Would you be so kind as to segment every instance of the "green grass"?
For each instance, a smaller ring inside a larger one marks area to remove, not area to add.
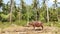
[[[23,26],[27,24],[27,21],[23,20],[22,19],[19,23],[18,19],[17,21],[13,22],[12,23],[15,24],[19,26]],[[11,23],[10,22],[0,22],[0,28],[5,28],[11,26]],[[50,22],[48,23],[44,23],[44,26],[51,26],[52,23],[54,25],[52,26],[59,27],[60,29],[60,23],[59,25],[60,22]]]
[[[2,22],[4,23],[0,22],[0,28],[5,28],[10,26],[12,24],[8,22]]]
[[[47,23],[44,23],[45,26],[50,26],[60,27],[60,23],[59,25],[60,22],[51,22]],[[51,24],[52,24],[53,25],[51,25]]]
[[[12,22],[12,23],[18,25],[19,26],[23,26],[27,24],[27,21],[23,20],[19,21],[18,20],[14,22]],[[0,22],[0,28],[5,28],[11,26],[11,23],[10,22]]]
[[[23,26],[27,24],[27,21],[25,20],[22,20],[18,21],[12,22],[17,25]]]

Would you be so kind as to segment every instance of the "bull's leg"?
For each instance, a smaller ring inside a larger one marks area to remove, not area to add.
[[[42,28],[43,31],[43,26],[41,26]]]
[[[35,26],[34,29],[35,31]]]

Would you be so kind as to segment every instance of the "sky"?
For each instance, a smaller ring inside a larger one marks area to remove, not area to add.
[[[25,1],[27,5],[31,5],[32,4],[32,0],[23,0]],[[49,0],[48,3],[48,7],[51,7],[53,3],[54,0]],[[7,4],[8,1],[11,1],[9,0],[3,0],[3,3]],[[21,2],[19,0],[15,0],[16,4],[18,4]],[[42,1],[43,0],[38,0],[41,2],[39,2],[41,5]],[[57,1],[60,2],[60,0]],[[19,5],[15,5],[17,6]],[[0,9],[1,11],[1,7]],[[60,8],[60,5],[59,6]]]
[[[27,3],[25,4],[31,5],[32,4],[32,0],[23,0]],[[54,0],[49,0],[48,3],[49,8],[51,6],[52,6]],[[15,0],[16,4],[19,4],[21,2],[19,0]],[[8,1],[11,1],[9,0],[3,0],[3,1],[6,5]],[[42,0],[38,0],[41,2],[42,2]],[[57,1],[60,2],[60,0]]]

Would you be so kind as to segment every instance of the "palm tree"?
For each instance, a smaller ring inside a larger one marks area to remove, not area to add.
[[[57,21],[58,19],[58,13],[57,9],[58,5],[56,5],[60,3],[57,2],[57,0],[52,1],[54,2],[54,7],[57,17]]]
[[[42,7],[43,9],[43,13],[45,13],[44,18],[45,16],[46,21],[49,22],[49,16],[48,5],[48,0],[43,0],[42,5],[43,3]]]
[[[38,12],[38,8],[39,0],[34,0],[33,3],[33,10],[35,10],[35,15],[36,19],[35,19],[37,22],[39,14]]]
[[[9,12],[9,10],[10,6],[8,1],[7,4],[3,4],[2,8],[3,12],[3,13],[7,15]]]
[[[55,7],[57,14],[57,21],[59,19],[58,16],[58,10],[56,8],[58,7],[57,3],[58,4],[57,0],[55,0]]]
[[[43,20],[46,19],[44,20],[48,22],[49,21],[48,18],[48,9],[46,0],[43,0],[41,10],[42,8],[42,14],[41,12],[42,16],[40,17],[43,17],[44,14],[44,18],[40,18]]]
[[[55,0],[54,3],[54,7],[56,10],[57,6],[57,0]]]
[[[0,0],[0,7],[1,7],[3,3],[2,4],[3,0]]]
[[[46,4],[47,8],[47,22],[49,22],[49,14],[48,7],[48,0],[46,0],[47,2]]]
[[[12,13],[14,5],[14,0],[11,0],[10,3],[11,3],[10,6],[10,23],[12,23]]]

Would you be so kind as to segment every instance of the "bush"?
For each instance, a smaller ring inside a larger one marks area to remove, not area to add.
[[[23,26],[27,24],[27,21],[25,20],[19,20],[21,21],[17,20],[14,22],[13,21],[14,24]]]

